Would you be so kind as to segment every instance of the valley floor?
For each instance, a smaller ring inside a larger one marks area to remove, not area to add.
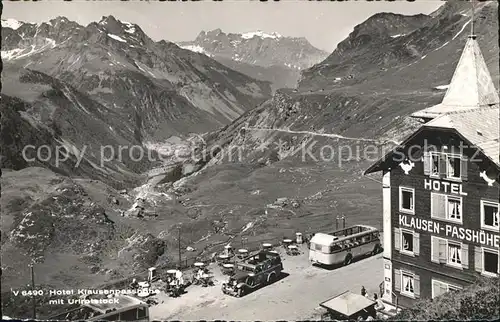
[[[379,292],[379,285],[383,278],[382,254],[357,261],[348,266],[331,270],[313,266],[309,263],[307,250],[304,245],[301,256],[293,256],[282,255],[285,277],[271,285],[266,286],[240,298],[224,295],[221,290],[221,284],[228,278],[219,274],[217,269],[213,269],[215,276],[215,286],[206,288],[198,286],[191,286],[187,289],[187,293],[178,298],[169,298],[160,294],[158,298],[160,304],[150,307],[150,320],[157,320],[253,320],[258,321],[319,319],[318,310],[319,304],[347,290],[358,293],[363,285],[370,295]]]

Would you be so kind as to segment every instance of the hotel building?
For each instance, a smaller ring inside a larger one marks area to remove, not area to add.
[[[369,168],[365,173],[383,172],[383,222],[384,262],[383,301],[405,307],[411,307],[418,298],[434,298],[452,290],[461,289],[474,282],[478,276],[499,276],[499,176],[500,172],[499,151],[499,98],[475,37],[470,35],[442,103],[415,113],[411,116],[424,120],[424,124],[397,147]]]

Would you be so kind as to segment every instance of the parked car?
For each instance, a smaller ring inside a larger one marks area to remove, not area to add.
[[[229,277],[228,281],[222,284],[222,289],[223,293],[234,296],[240,297],[256,289],[265,285],[270,284],[277,280],[281,275],[283,268],[282,262],[279,254],[271,251],[261,251],[258,253],[250,256],[244,259],[235,265],[235,270],[233,275]]]

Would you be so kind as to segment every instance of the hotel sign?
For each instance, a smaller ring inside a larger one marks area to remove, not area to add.
[[[462,186],[463,188],[462,184],[443,181],[437,180],[425,179],[424,182],[424,189],[438,192],[456,194],[456,195],[467,196],[467,192],[463,192]]]
[[[411,215],[407,215],[399,214],[399,226],[419,231],[427,232],[438,235],[442,235],[453,238],[495,248],[499,248],[500,235],[494,234],[481,230],[476,230],[468,229],[450,224],[415,217]]]

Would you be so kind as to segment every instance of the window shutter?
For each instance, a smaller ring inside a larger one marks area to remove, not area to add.
[[[462,180],[466,180],[468,179],[468,175],[467,171],[468,167],[467,168],[468,158],[467,160],[466,156],[462,156],[461,159],[461,167],[460,171]]]
[[[423,157],[424,175],[430,175],[431,171],[431,154],[428,152],[424,152]]]
[[[431,236],[431,261],[435,263],[439,263],[439,240],[437,237]]]
[[[439,247],[439,263],[446,263],[447,261],[447,241],[443,239],[438,239]]]
[[[461,259],[462,263],[462,266],[464,269],[468,269],[469,267],[469,248],[467,244],[462,244],[462,250],[461,255],[462,255]]]
[[[447,292],[448,292],[448,285],[444,283],[440,282],[439,283],[439,287],[440,289],[439,294],[441,295]]]
[[[433,193],[431,193],[431,202],[432,206],[431,213],[431,217],[445,219],[446,217],[446,196],[441,194]]]
[[[413,233],[413,247],[414,255],[418,256],[419,254],[419,233]]]
[[[397,269],[395,269],[394,272],[394,287],[395,291],[400,292],[401,290],[401,271]]]
[[[401,232],[399,228],[394,228],[394,249],[399,251],[401,248]]]
[[[439,169],[440,177],[442,177],[446,178],[447,176],[447,158],[446,154],[440,154],[439,157]]]
[[[420,279],[419,275],[414,275],[414,292],[415,298],[419,298],[420,296]]]
[[[432,280],[431,284],[432,290],[432,295],[431,293],[432,299],[433,299],[439,296],[439,285],[437,281],[433,279]]]
[[[497,253],[497,274],[499,274],[500,276],[500,254]]]
[[[483,270],[483,256],[481,247],[475,246],[475,270],[478,272],[482,272]]]
[[[498,253],[497,255],[497,263],[498,261],[497,268],[497,274],[500,274],[500,256]]]

